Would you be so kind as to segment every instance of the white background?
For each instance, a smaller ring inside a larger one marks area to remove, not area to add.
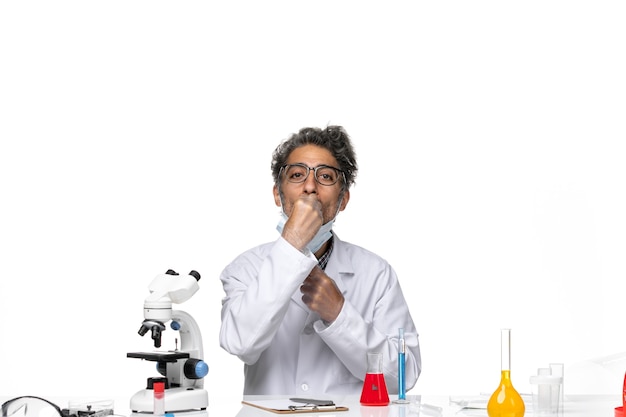
[[[180,308],[192,314],[201,326],[210,371],[205,383],[211,395],[242,390],[242,364],[218,346],[221,287],[218,274],[234,256],[254,245],[275,239],[278,214],[271,193],[270,158],[276,144],[303,126],[344,125],[354,141],[361,169],[347,209],[339,216],[335,229],[341,238],[378,252],[396,268],[419,331],[423,357],[423,373],[412,393],[435,394],[493,392],[500,378],[500,327],[511,327],[513,385],[527,393],[529,376],[552,361],[566,363],[566,392],[619,393],[625,367],[612,360],[626,350],[623,320],[626,237],[625,153],[626,77],[626,7],[622,1],[480,1],[422,2],[260,1],[206,2],[112,1],[0,2],[0,395],[76,395],[129,396],[144,386],[155,365],[126,357],[126,352],[152,349],[151,339],[137,335],[149,281],[169,268],[185,273],[192,269],[201,272],[200,291]]]

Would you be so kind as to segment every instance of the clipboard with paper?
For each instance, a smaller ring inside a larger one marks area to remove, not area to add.
[[[291,398],[289,399],[275,399],[253,400],[243,400],[242,404],[258,408],[271,412],[279,414],[319,413],[324,412],[349,411],[348,407],[336,405],[333,401],[329,400],[304,399],[300,398]]]

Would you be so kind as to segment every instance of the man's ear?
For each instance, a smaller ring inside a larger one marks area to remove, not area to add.
[[[282,205],[280,197],[280,194],[276,185],[274,185],[273,188],[273,192],[275,203],[277,207],[281,207]]]
[[[350,191],[348,190],[344,193],[343,197],[339,211],[343,211],[346,207],[349,201],[350,197]]]

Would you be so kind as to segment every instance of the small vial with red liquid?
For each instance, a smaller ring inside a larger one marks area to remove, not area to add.
[[[153,416],[163,416],[165,415],[164,392],[164,388],[165,382],[153,382],[154,402]]]

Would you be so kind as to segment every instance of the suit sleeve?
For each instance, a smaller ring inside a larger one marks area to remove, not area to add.
[[[254,364],[262,353],[271,343],[286,313],[291,297],[318,262],[312,254],[305,255],[293,247],[281,237],[267,251],[253,250],[244,253],[224,269],[220,277],[225,293],[222,303],[220,338],[220,345],[228,352],[237,356],[248,365]]]

